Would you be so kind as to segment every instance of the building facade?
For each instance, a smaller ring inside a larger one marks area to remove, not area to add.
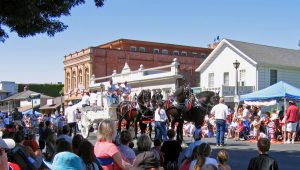
[[[232,102],[235,94],[235,86],[237,80],[238,82],[239,95],[250,93],[257,90],[263,89],[280,81],[284,81],[300,88],[300,79],[296,78],[300,76],[300,51],[296,50],[274,47],[238,41],[233,40],[223,39],[219,44],[200,66],[195,70],[200,73],[200,86],[201,90],[209,90],[217,92],[220,92],[220,96],[224,96],[227,102]],[[238,81],[236,78],[236,70],[233,65],[236,60],[240,63],[238,70]]]
[[[117,72],[121,72],[125,63],[129,65],[132,70],[139,70],[141,63],[144,68],[149,68],[167,65],[173,62],[173,58],[177,58],[180,65],[179,70],[186,80],[188,82],[193,86],[198,86],[199,78],[199,74],[194,71],[200,64],[210,53],[213,49],[177,45],[142,41],[121,39],[94,47],[87,48],[77,52],[65,56],[64,63],[65,87],[65,101],[67,102],[80,99],[83,91],[89,89],[89,83],[92,77],[102,77],[111,75],[115,69]]]

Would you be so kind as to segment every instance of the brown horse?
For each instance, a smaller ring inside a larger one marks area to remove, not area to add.
[[[189,87],[181,87],[180,88],[176,90],[175,94],[174,94],[176,102],[175,104],[171,102],[171,104],[168,100],[167,105],[166,112],[171,123],[171,128],[174,129],[176,124],[177,124],[177,140],[182,142],[183,138],[183,125],[184,121],[194,122],[196,127],[201,127],[203,124],[205,119],[205,115],[209,114],[210,111],[212,107],[212,102],[210,98],[214,96],[214,92],[205,91],[198,94],[193,94]]]
[[[121,132],[122,124],[123,120],[127,121],[126,122],[126,129],[129,130],[130,126],[135,122],[138,116],[138,112],[135,106],[136,104],[136,102],[134,100],[133,102],[129,101],[124,101],[119,104],[117,108],[118,122],[118,132]],[[137,128],[136,126],[135,128]]]

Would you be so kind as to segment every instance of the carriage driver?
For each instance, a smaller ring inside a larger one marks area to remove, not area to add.
[[[109,82],[108,86],[107,84],[105,91],[106,90],[108,98],[109,98],[109,105],[112,104],[117,104],[118,102],[118,98],[115,83],[114,85],[112,79],[110,79]]]
[[[124,100],[124,101],[128,100],[129,95],[130,97],[131,90],[131,86],[127,83],[129,82],[125,81],[122,87],[122,92],[123,90],[122,96]]]

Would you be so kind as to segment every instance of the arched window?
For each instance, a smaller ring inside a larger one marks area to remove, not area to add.
[[[84,86],[85,84],[85,88],[86,90],[89,86],[89,82],[90,78],[89,70],[87,67],[85,70],[85,82]]]
[[[81,69],[80,68],[78,75],[78,84],[83,85],[83,74]]]
[[[76,87],[76,73],[77,72],[73,71],[72,76],[72,89],[75,89]]]
[[[70,73],[67,73],[67,74],[66,78],[67,76],[66,81],[66,91],[70,90],[71,88],[71,80]]]

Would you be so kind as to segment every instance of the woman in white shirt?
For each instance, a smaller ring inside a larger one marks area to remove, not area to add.
[[[197,159],[192,161],[190,165],[189,170],[200,170],[205,165],[211,164],[217,167],[218,167],[218,164],[216,159],[209,157],[211,153],[211,149],[210,145],[206,143],[201,143],[197,148],[198,151],[196,152],[199,154]]]
[[[156,109],[154,118],[155,124],[155,139],[161,139],[165,141],[167,141],[167,131],[166,127],[167,117],[166,112],[163,108],[163,103],[161,102],[158,103],[158,108]]]

